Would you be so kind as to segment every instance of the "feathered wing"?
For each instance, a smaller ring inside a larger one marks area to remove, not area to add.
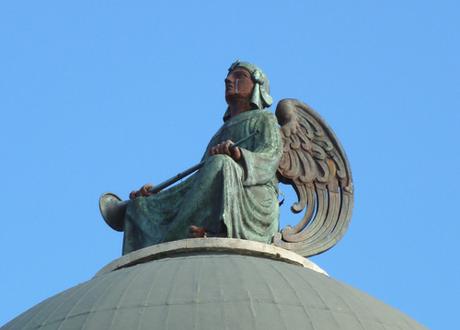
[[[285,228],[274,237],[274,244],[295,252],[306,257],[319,254],[331,248],[342,238],[349,224],[353,203],[353,188],[351,172],[347,158],[339,142],[332,131],[321,117],[309,106],[295,99],[283,99],[277,104],[276,115],[279,123],[284,146],[283,153],[278,170],[278,176],[281,182],[292,185],[297,194],[298,200],[291,208],[294,213],[299,213],[305,210],[300,222],[293,227],[289,226]]]

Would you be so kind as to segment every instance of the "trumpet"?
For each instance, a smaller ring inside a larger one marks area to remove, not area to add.
[[[116,231],[122,232],[124,229],[124,218],[129,200],[124,201],[114,193],[109,192],[101,195],[99,199],[99,209],[102,216],[105,221],[110,227]]]

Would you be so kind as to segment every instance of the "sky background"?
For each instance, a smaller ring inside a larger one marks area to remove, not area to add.
[[[91,278],[100,268],[121,255],[122,234],[112,231],[100,217],[97,204],[100,194],[109,190],[127,199],[128,192],[148,182],[158,183],[198,162],[209,139],[220,126],[225,107],[223,82],[229,66],[236,58],[257,63],[269,77],[275,102],[287,97],[299,98],[314,107],[334,130],[346,150],[354,176],[356,203],[348,233],[334,249],[312,259],[333,277],[398,308],[431,329],[452,329],[458,322],[458,298],[460,294],[459,242],[460,158],[458,134],[460,130],[460,5],[458,1],[238,1],[0,1],[0,203],[1,207],[0,256],[0,325],[46,298]],[[294,197],[290,192],[282,212],[282,226],[299,220],[288,211]]]

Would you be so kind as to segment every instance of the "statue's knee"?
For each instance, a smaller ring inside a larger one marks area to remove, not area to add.
[[[228,163],[233,162],[232,158],[230,156],[222,154],[212,155],[209,161],[215,166],[221,167]]]
[[[230,163],[234,162],[232,158],[228,155],[218,154],[219,155],[214,155],[209,158],[205,164],[206,170],[209,174],[215,172],[220,172],[226,168],[227,168],[233,164]]]

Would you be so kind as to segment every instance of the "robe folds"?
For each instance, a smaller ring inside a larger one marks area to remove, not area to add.
[[[273,236],[279,229],[278,183],[276,173],[282,154],[282,142],[278,125],[275,116],[266,109],[246,111],[227,120],[210,141],[203,158],[205,164],[197,172],[178,184],[168,189],[147,197],[139,197],[129,202],[124,219],[124,231],[123,254],[159,243],[187,238],[189,237],[189,227],[193,225],[206,228],[209,236],[225,234],[226,237],[252,240],[271,244]],[[229,139],[236,142],[257,131],[257,133],[241,144],[242,158],[237,162],[227,155],[208,155],[211,147]]]

